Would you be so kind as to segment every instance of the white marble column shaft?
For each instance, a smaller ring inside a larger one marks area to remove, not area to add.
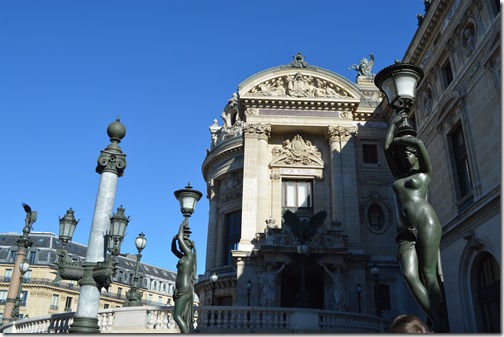
[[[113,214],[113,209],[115,198],[118,178],[117,174],[109,172],[103,172],[100,176],[100,180],[93,218],[91,228],[88,246],[86,256],[86,263],[92,263],[101,262],[105,260],[104,251],[105,246],[104,236],[110,229],[110,218]],[[76,316],[84,317],[97,318],[99,308],[100,292],[96,286],[88,285],[81,285],[80,292]]]

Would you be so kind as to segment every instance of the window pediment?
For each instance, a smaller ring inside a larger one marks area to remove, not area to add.
[[[299,134],[290,139],[284,141],[281,147],[279,146],[274,147],[272,151],[273,159],[270,163],[270,167],[292,167],[315,168],[324,168],[324,163],[321,154],[317,147],[313,145],[309,140],[305,140]]]

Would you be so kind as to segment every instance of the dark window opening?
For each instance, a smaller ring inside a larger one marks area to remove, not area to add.
[[[480,261],[478,270],[476,271],[477,279],[477,288],[476,293],[480,311],[483,332],[491,333],[500,332],[500,271],[497,263],[491,254],[485,253],[485,255]]]
[[[378,298],[378,304],[381,310],[391,310],[390,291],[389,286],[384,284],[379,284],[378,286],[378,290],[377,294]]]
[[[64,311],[71,311],[71,309],[73,297],[70,297],[70,296],[66,298],[65,306]]]
[[[378,154],[377,147],[376,145],[368,144],[363,144],[362,148],[363,152],[363,159],[364,163],[367,163],[374,164],[378,163]]]
[[[445,88],[449,86],[449,85],[453,80],[453,74],[451,65],[449,61],[442,67],[443,78],[445,87]]]
[[[29,260],[29,264],[35,264],[36,256],[37,253],[35,251],[31,251],[33,252],[30,252]]]
[[[226,214],[225,219],[224,247],[223,256],[223,265],[232,265],[232,256],[231,251],[237,249],[241,236],[241,218],[242,214],[240,210],[232,213]]]
[[[468,158],[462,128],[459,126],[451,135],[452,140],[453,152],[454,157],[456,166],[456,170],[458,181],[458,185],[459,199],[463,198],[471,192],[472,188],[471,177]]]

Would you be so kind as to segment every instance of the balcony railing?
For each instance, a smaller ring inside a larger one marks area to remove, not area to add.
[[[192,332],[205,333],[278,333],[313,332],[340,333],[377,333],[383,331],[383,324],[380,318],[361,314],[313,309],[219,306],[197,306],[194,311]],[[101,333],[176,333],[180,332],[173,318],[173,306],[141,306],[100,310],[98,317],[98,323]],[[0,333],[66,333],[72,323],[75,312],[71,312],[17,321],[0,327]]]

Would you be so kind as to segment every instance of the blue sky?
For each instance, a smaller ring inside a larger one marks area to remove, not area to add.
[[[198,250],[198,273],[204,273],[209,205],[201,167],[210,143],[209,127],[215,119],[219,119],[224,106],[242,81],[262,70],[290,63],[293,55],[300,51],[311,65],[328,69],[354,81],[357,73],[347,68],[373,52],[375,56],[374,73],[402,58],[417,28],[417,14],[424,12],[423,0],[300,1],[296,0],[219,1],[171,0],[40,1],[1,0],[0,7],[0,143],[2,158],[0,169],[0,232],[21,232],[25,215],[21,202],[27,202],[39,214],[33,230],[58,233],[58,219],[72,206],[79,221],[73,240],[87,245],[100,176],[95,172],[97,156],[109,143],[105,128],[119,115],[128,132],[120,144],[128,162],[124,176],[119,179],[114,210],[122,204],[131,218],[122,252],[136,253],[134,238],[143,231],[148,241],[143,254],[144,262],[175,271],[177,260],[170,250],[171,239],[183,219],[173,192],[189,182],[204,194],[189,222]]]

